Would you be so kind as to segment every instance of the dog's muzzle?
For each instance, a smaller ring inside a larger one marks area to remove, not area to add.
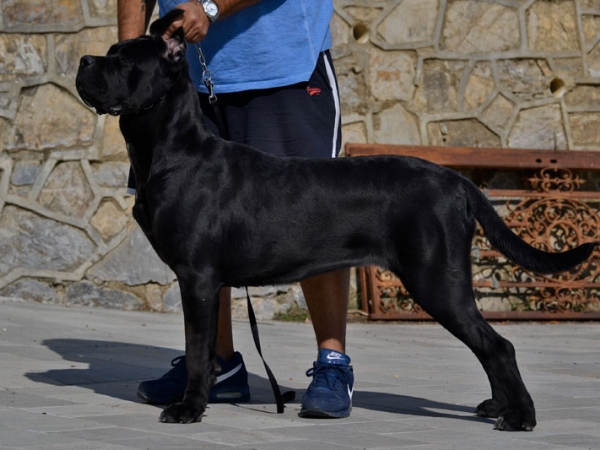
[[[99,103],[101,103],[93,94],[89,92],[89,87],[91,86],[95,89],[97,89],[100,80],[97,79],[94,66],[97,62],[96,57],[88,55],[83,55],[80,60],[79,67],[76,79],[76,88],[82,100],[87,106],[95,109],[97,114],[103,114],[107,113],[116,116],[122,113],[123,107],[122,105],[116,105],[105,108],[100,106]]]

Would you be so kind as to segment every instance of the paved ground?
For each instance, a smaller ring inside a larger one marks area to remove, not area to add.
[[[251,373],[252,402],[244,405],[217,405],[210,408],[202,422],[190,425],[169,425],[156,422],[161,408],[140,403],[134,394],[138,381],[162,374],[171,359],[180,354],[183,344],[182,317],[175,315],[49,306],[1,299],[0,310],[0,450],[9,449],[225,449],[234,447],[248,449],[496,449],[600,449],[600,324],[499,324],[494,326],[516,345],[522,373],[538,409],[538,427],[531,433],[507,433],[494,430],[493,421],[473,416],[473,408],[490,394],[484,373],[471,353],[436,324],[349,324],[348,345],[356,377],[354,409],[350,418],[338,420],[312,420],[298,418],[299,401],[290,404],[283,415],[277,415],[263,369],[252,343],[248,323],[235,322],[235,339]],[[260,326],[264,354],[284,389],[293,388],[300,399],[308,381],[304,374],[316,355],[311,324],[264,322]]]

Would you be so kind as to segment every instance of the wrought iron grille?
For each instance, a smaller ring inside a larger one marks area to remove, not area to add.
[[[491,247],[481,228],[478,226],[472,245],[472,262],[474,294],[480,308],[486,318],[513,319],[600,319],[600,250],[596,250],[588,261],[569,272],[552,275],[541,275],[528,272],[517,266]],[[600,239],[600,192],[595,188],[594,177],[587,181],[578,173],[553,159],[555,167],[537,167],[526,180],[526,186],[483,189],[485,193],[511,229],[534,247],[547,251],[562,252],[583,243]],[[363,309],[374,319],[422,320],[428,317],[412,299],[398,278],[388,271],[377,267],[359,268]],[[458,158],[448,166],[488,168],[486,161],[479,164]],[[585,169],[598,170],[600,164],[573,164],[577,170]],[[416,147],[398,147],[384,153],[403,153]],[[525,164],[516,159],[512,162],[519,170],[531,168],[531,164]],[[364,145],[351,155],[364,154]],[[600,163],[600,154],[594,154],[594,161]],[[444,157],[448,158],[448,148],[443,148]],[[503,164],[504,169],[514,170],[509,164]],[[436,162],[436,155],[429,154],[429,159]],[[557,157],[557,152],[547,152]]]

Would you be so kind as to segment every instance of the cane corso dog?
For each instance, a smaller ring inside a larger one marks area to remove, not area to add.
[[[511,232],[479,189],[469,180],[454,171],[417,158],[392,156],[328,159],[278,158],[249,147],[217,138],[204,126],[196,91],[190,80],[185,56],[186,44],[181,30],[166,40],[162,32],[181,11],[176,10],[151,24],[150,35],[114,44],[105,57],[82,56],[75,85],[83,101],[99,113],[118,115],[136,180],[137,193],[133,213],[155,250],[177,275],[181,290],[185,326],[186,356],[189,379],[183,401],[166,406],[159,419],[164,422],[190,423],[201,419],[214,377],[218,292],[222,286],[251,286],[289,283],[320,273],[349,266],[376,265],[392,270],[402,281],[417,303],[443,326],[471,349],[483,366],[491,385],[491,397],[475,408],[479,416],[497,418],[498,430],[532,430],[536,424],[534,404],[519,374],[513,345],[495,332],[478,311],[473,295],[470,252],[476,221],[480,223],[491,243],[512,261],[531,272],[552,273],[567,270],[586,260],[597,243],[585,244],[563,253],[549,253],[533,248]]]

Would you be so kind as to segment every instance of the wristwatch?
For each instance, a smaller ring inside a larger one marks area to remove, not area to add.
[[[211,22],[214,22],[218,20],[219,14],[219,9],[217,4],[212,0],[199,0],[201,3],[207,16]]]

